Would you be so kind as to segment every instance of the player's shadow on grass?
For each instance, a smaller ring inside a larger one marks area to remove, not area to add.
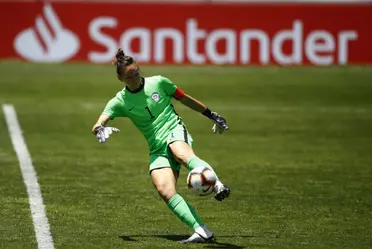
[[[162,238],[173,241],[178,241],[189,238],[189,235],[131,235],[127,236],[123,235],[118,237],[126,241],[137,241],[135,238],[153,237]],[[217,241],[213,243],[203,244],[204,246],[205,244],[204,248],[221,249],[241,249],[245,248],[244,246],[236,245],[228,243],[222,243]],[[250,238],[254,236],[244,235],[236,235],[228,236],[230,235],[226,235],[224,236],[218,236],[217,240],[220,238]]]

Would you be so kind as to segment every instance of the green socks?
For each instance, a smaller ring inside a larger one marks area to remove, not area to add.
[[[168,206],[179,219],[185,224],[191,228],[195,229],[203,225],[203,223],[201,219],[197,214],[191,205],[186,201],[178,194],[174,194],[168,202]],[[197,167],[207,167],[211,169],[213,172],[213,168],[206,162],[200,159],[199,157],[195,156],[187,161],[186,166],[187,167],[189,171]],[[217,177],[218,183],[219,181]]]
[[[215,174],[217,177],[217,181],[219,181],[219,179],[216,173],[213,169],[208,163],[196,156],[187,161],[186,166],[188,169],[190,171],[197,167],[207,167],[211,169]]]
[[[201,219],[197,214],[191,205],[186,201],[178,194],[175,194],[168,202],[168,206],[179,219],[185,224],[191,228],[195,229],[203,224],[202,220]]]

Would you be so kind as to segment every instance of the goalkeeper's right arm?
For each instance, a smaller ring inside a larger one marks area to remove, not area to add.
[[[98,119],[96,123],[93,127],[92,129],[92,133],[96,135],[96,129],[101,126],[105,126],[108,122],[110,119],[110,117],[108,115],[104,114],[102,114]]]
[[[112,133],[113,132],[119,132],[120,130],[114,127],[105,127],[105,126],[110,119],[110,118],[108,115],[104,114],[102,114],[99,118],[96,124],[93,126],[92,131],[92,132],[96,137],[100,143],[105,143]]]

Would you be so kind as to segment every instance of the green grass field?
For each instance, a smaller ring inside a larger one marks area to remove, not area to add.
[[[148,172],[148,154],[146,141],[129,120],[116,120],[111,123],[122,130],[105,144],[99,144],[90,130],[106,103],[123,86],[116,80],[114,67],[83,64],[67,64],[63,65],[31,64],[12,61],[0,63],[0,104],[9,103],[15,106],[38,177],[56,249],[131,248],[307,248],[347,249],[372,248],[372,67],[291,68],[269,67],[258,68],[210,67],[141,67],[145,76],[161,74],[171,79],[186,91],[226,117],[231,130],[222,136],[211,133],[211,122],[201,115],[175,103],[176,110],[183,118],[194,139],[196,153],[214,167],[221,179],[232,188],[231,198],[219,204],[212,196],[204,197],[194,196],[186,187],[186,170],[182,171],[178,186],[179,193],[193,205],[217,238],[218,243],[206,245],[180,245],[174,241],[193,233],[170,212],[153,187]],[[3,113],[0,118],[0,248],[8,249],[37,248],[27,195],[17,159],[9,137]]]

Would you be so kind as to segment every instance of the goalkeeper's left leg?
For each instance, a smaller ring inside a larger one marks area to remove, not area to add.
[[[191,228],[196,232],[188,239],[180,242],[185,243],[197,243],[211,241],[213,238],[213,233],[209,231],[205,225],[192,206],[185,200],[176,192],[176,176],[171,168],[167,167],[168,168],[158,168],[151,171],[151,176],[154,184],[159,194],[168,205],[168,206],[177,217],[185,224]]]

